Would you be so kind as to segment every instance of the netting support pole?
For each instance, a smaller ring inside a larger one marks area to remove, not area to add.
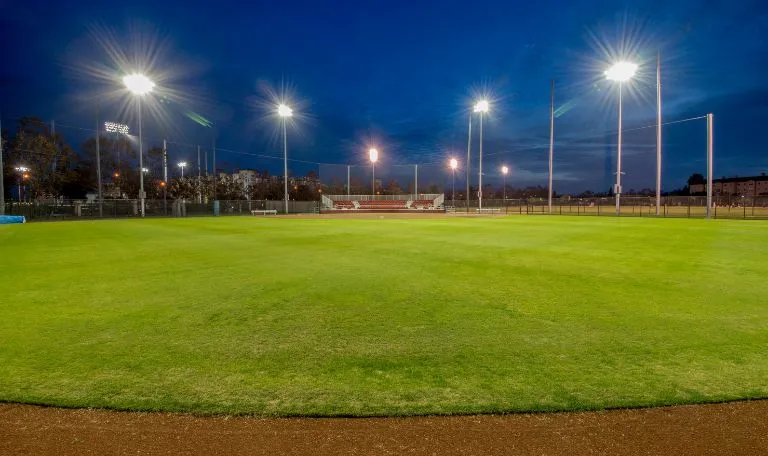
[[[713,139],[714,117],[713,113],[708,113],[707,116],[707,219],[711,218],[712,208],[713,176]]]
[[[347,165],[347,195],[349,198],[350,194],[350,165]]]

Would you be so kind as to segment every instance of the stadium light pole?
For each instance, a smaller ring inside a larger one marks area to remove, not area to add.
[[[505,206],[506,204],[506,177],[509,170],[507,166],[502,166],[501,171],[502,171],[503,179],[503,199],[505,202]]]
[[[621,163],[622,141],[622,92],[623,84],[631,79],[638,69],[638,65],[627,61],[622,61],[615,64],[604,73],[607,79],[613,81],[618,82],[618,130],[617,153],[617,164],[616,183],[614,191],[616,203],[616,215],[620,216],[620,196],[622,192],[621,185]]]
[[[179,162],[178,165],[179,168],[181,168],[181,177],[183,180],[184,176],[184,169],[187,165],[187,163],[185,162]]]
[[[473,111],[480,114],[479,138],[479,177],[478,200],[478,208],[482,210],[482,166],[483,144],[483,115],[489,111],[489,104],[487,100],[481,100],[476,103]]]
[[[287,155],[287,119],[292,116],[293,113],[291,108],[284,104],[279,104],[277,107],[277,112],[282,121],[284,156],[284,198],[285,212],[287,215],[289,211],[288,206],[288,178]]]
[[[468,137],[467,158],[465,167],[466,179],[466,209],[467,213],[469,212],[470,190],[470,179],[471,157],[471,147],[472,125],[472,112],[470,112],[469,115]]]
[[[455,176],[456,170],[458,166],[458,162],[455,158],[451,158],[450,161],[450,167],[452,170],[452,204],[455,209]]]
[[[142,126],[141,103],[141,97],[146,94],[152,91],[155,85],[147,76],[139,73],[134,73],[123,77],[123,82],[127,89],[137,96],[138,103],[137,107],[138,115],[139,141],[139,168],[143,170],[143,147]],[[145,197],[143,172],[140,172],[140,190],[139,195],[141,210],[141,217],[145,217]]]
[[[372,195],[376,195],[375,186],[375,163],[377,162],[378,158],[378,150],[375,148],[370,148],[369,151],[369,157],[372,167]]]
[[[20,203],[22,200],[22,186],[23,180],[29,176],[28,172],[30,171],[30,168],[29,168],[25,166],[18,166],[14,169],[20,173],[18,184],[18,196]]]

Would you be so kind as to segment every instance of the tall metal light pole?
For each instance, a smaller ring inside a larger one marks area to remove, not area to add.
[[[370,148],[369,151],[369,158],[371,163],[372,169],[372,195],[376,195],[375,184],[375,163],[377,162],[378,158],[378,150],[375,148]]]
[[[134,94],[138,96],[137,100],[139,137],[139,165],[140,171],[143,167],[143,149],[141,97],[146,94],[152,91],[155,85],[149,78],[141,74],[135,73],[123,77],[123,82],[128,89]],[[145,202],[144,179],[143,172],[140,172],[140,190],[139,194],[141,211],[141,217],[145,217]]]
[[[506,177],[509,170],[507,166],[502,166],[501,171],[502,171],[503,179],[503,198],[505,206],[506,206]]]
[[[551,215],[552,211],[553,185],[553,163],[554,141],[554,99],[555,81],[552,79],[551,88],[550,122],[550,132],[549,155],[549,164],[548,187],[548,211]]]
[[[706,213],[708,218],[711,218],[712,214],[712,204],[713,182],[713,145],[714,115],[708,112],[707,117],[707,209]]]
[[[178,166],[181,170],[181,177],[183,180],[184,176],[184,169],[187,165],[187,163],[185,162],[180,162],[179,161]]]
[[[455,175],[458,164],[457,160],[455,158],[451,158],[450,161],[450,167],[452,170],[452,205],[455,209]]]
[[[3,152],[2,130],[1,123],[1,118],[0,121],[0,215],[5,215],[5,204],[4,181],[4,175]]]
[[[471,157],[471,144],[472,122],[472,112],[470,112],[469,117],[468,140],[467,154],[466,169],[466,209],[469,213],[470,189],[470,179]]]
[[[622,141],[622,111],[623,107],[622,98],[622,93],[623,83],[630,80],[637,70],[638,65],[628,62],[623,61],[615,64],[609,69],[605,71],[606,78],[610,80],[618,82],[618,132],[617,155],[617,164],[616,183],[614,191],[616,203],[616,216],[620,215],[620,196],[622,192],[621,183],[621,163]]]
[[[18,199],[20,203],[22,200],[22,186],[23,180],[29,176],[28,171],[31,169],[25,166],[19,166],[14,169],[20,173],[19,177],[18,186]]]
[[[482,210],[482,174],[483,176],[482,167],[483,143],[483,115],[489,111],[489,104],[487,100],[479,100],[474,107],[474,112],[480,113],[479,141],[479,173],[478,204],[478,208]]]
[[[656,216],[660,215],[661,195],[661,181],[662,159],[662,122],[661,87],[661,79],[660,52],[657,55],[657,123],[657,148],[656,191]]]
[[[277,114],[281,117],[282,121],[284,156],[284,200],[285,212],[287,215],[289,211],[288,206],[289,197],[288,190],[288,178],[287,155],[287,118],[292,116],[292,109],[283,103],[277,106]]]

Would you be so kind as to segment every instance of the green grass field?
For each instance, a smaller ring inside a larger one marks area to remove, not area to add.
[[[768,223],[757,221],[662,220],[627,218],[517,216],[492,218],[378,219],[327,219],[211,218],[44,223],[0,227],[0,400],[82,407],[280,415],[373,415],[591,409],[768,397]]]

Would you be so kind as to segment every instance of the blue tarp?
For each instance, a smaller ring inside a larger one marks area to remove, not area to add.
[[[6,224],[25,223],[26,221],[24,216],[4,216],[0,215],[0,224]]]

